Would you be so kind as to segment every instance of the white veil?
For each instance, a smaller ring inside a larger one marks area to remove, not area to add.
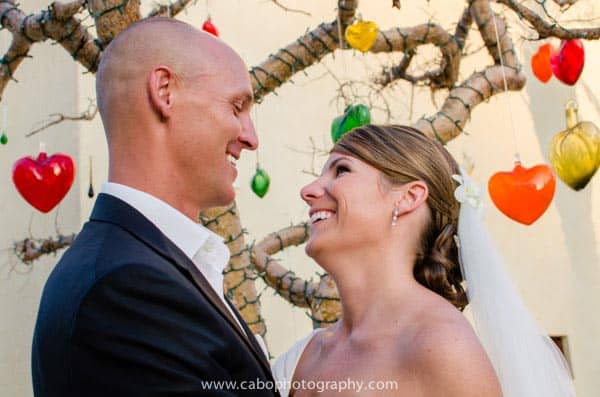
[[[459,254],[462,272],[467,285],[467,293],[477,333],[494,367],[502,388],[504,397],[571,397],[576,395],[570,372],[563,356],[555,344],[536,323],[527,310],[505,270],[503,260],[489,236],[482,218],[478,188],[465,172],[461,170],[462,176],[452,176],[462,184],[455,193],[457,199],[462,202],[459,216],[458,231]]]

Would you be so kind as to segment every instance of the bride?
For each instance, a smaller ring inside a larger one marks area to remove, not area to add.
[[[334,278],[341,297],[342,315],[339,321],[326,329],[318,329],[298,342],[275,362],[273,371],[283,396],[344,395],[478,397],[573,396],[571,380],[561,355],[531,320],[502,270],[499,260],[477,216],[478,202],[473,187],[444,147],[411,127],[370,125],[355,129],[343,137],[334,147],[320,177],[302,189],[301,195],[310,207],[311,230],[305,251]],[[464,274],[478,336],[461,312],[469,302],[463,287]]]

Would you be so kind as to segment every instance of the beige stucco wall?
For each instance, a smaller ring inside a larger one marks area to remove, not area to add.
[[[15,76],[19,83],[11,82],[2,96],[0,107],[8,106],[8,144],[0,147],[0,396],[31,396],[30,365],[30,350],[32,333],[41,291],[49,273],[56,261],[56,257],[49,256],[37,261],[33,267],[22,265],[12,251],[12,243],[27,237],[42,237],[55,234],[56,229],[63,233],[71,233],[79,229],[80,198],[71,191],[57,209],[46,215],[36,211],[21,198],[12,184],[11,169],[17,159],[26,155],[37,155],[40,141],[45,141],[48,153],[65,152],[77,159],[80,133],[77,124],[66,123],[30,138],[23,137],[38,122],[47,119],[49,114],[59,112],[76,112],[79,107],[79,91],[80,76],[72,59],[60,46],[35,45],[30,54],[33,58],[24,61]],[[0,36],[0,47],[3,54],[10,43],[10,34],[4,30]],[[28,11],[40,10],[47,5],[45,1],[27,1]],[[74,190],[78,189],[79,182],[76,178]]]
[[[74,114],[86,109],[89,98],[94,98],[94,77],[84,73],[59,46],[35,44],[31,58],[25,61],[16,74],[19,84],[10,83],[1,102],[9,107],[9,145],[0,147],[0,250],[0,340],[0,395],[23,397],[31,395],[29,367],[30,343],[41,287],[57,258],[51,256],[38,261],[30,269],[19,263],[9,248],[13,242],[31,234],[38,237],[55,234],[55,222],[63,233],[77,231],[89,214],[93,201],[87,198],[89,158],[93,158],[95,191],[106,178],[106,148],[99,118],[89,123],[64,123],[26,140],[23,135],[36,123],[55,111]],[[530,228],[508,220],[487,201],[486,218],[492,233],[510,265],[509,270],[526,303],[548,333],[567,336],[579,396],[594,396],[600,387],[600,318],[597,307],[600,295],[600,179],[597,175],[586,189],[576,193],[558,182],[556,196],[548,212]],[[261,200],[248,187],[258,155],[247,152],[239,163],[238,200],[244,226],[248,231],[247,241],[259,240],[271,232],[306,219],[307,207],[299,198],[299,189],[313,178],[303,170],[311,170],[311,137],[320,149],[330,148],[329,125],[344,105],[335,99],[337,83],[327,72],[332,69],[338,79],[361,78],[375,73],[390,60],[387,55],[368,57],[350,51],[339,53],[293,78],[295,83],[285,85],[253,110],[261,144],[259,155],[261,165],[271,175],[271,191]],[[567,97],[579,100],[581,117],[600,125],[600,101],[591,94],[600,84],[596,71],[600,63],[600,43],[586,42],[586,68],[576,89],[554,82],[543,85],[532,78],[523,92],[500,96],[476,108],[467,129],[470,135],[459,137],[448,146],[460,161],[465,153],[475,164],[474,177],[483,183],[495,172],[512,168],[513,143],[508,111],[510,105],[517,128],[520,150],[525,166],[545,161],[551,135],[564,128],[563,106]],[[284,4],[311,12],[312,17],[286,13],[267,1],[244,2],[230,0],[209,2],[211,13],[223,39],[237,49],[250,67],[322,21],[335,18],[335,2],[287,0]],[[24,203],[12,185],[9,172],[14,161],[25,154],[37,153],[39,138],[47,142],[48,152],[68,152],[77,160],[78,172],[75,186],[57,211],[43,216]],[[449,28],[459,18],[463,1],[434,0],[416,5],[404,1],[402,11],[390,10],[389,1],[362,1],[360,9],[365,19],[375,19],[382,28],[413,25],[433,18]],[[310,320],[302,310],[295,309],[267,288],[262,294],[263,310],[268,326],[268,341],[273,354],[279,354],[311,329]],[[389,95],[394,122],[408,123],[433,110],[429,93],[416,91],[413,115],[409,117],[409,88],[401,85]],[[305,277],[314,277],[320,268],[304,256],[302,247],[284,251],[278,255],[290,269]],[[199,26],[207,14],[205,2],[200,2],[179,18]],[[527,63],[534,45],[518,42],[526,73],[531,77]],[[484,51],[465,62],[480,70],[490,59]],[[45,1],[35,0],[23,6],[25,12],[36,12],[47,6]],[[2,52],[8,44],[8,34],[0,35]],[[315,157],[315,170],[319,171],[325,156]],[[375,122],[384,122],[383,113],[373,113]],[[599,7],[591,5],[585,11],[600,13]]]

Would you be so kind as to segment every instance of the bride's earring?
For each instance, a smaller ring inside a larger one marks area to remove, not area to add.
[[[392,220],[391,224],[392,226],[396,226],[397,225],[397,221],[399,216],[399,210],[397,206],[395,206],[393,210],[392,216]]]

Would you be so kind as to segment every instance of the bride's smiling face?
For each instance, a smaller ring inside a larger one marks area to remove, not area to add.
[[[393,198],[380,171],[357,158],[338,153],[332,153],[326,163],[320,176],[314,181],[301,189],[301,197],[309,205],[310,227],[310,237],[306,246],[306,253],[315,259],[325,253],[336,253],[360,247],[373,248],[389,228],[394,207]]]

